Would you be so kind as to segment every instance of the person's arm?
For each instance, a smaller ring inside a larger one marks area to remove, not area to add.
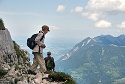
[[[53,64],[54,69],[55,68],[55,64],[54,59],[52,56]]]

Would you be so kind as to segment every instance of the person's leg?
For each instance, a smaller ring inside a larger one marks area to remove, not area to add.
[[[49,71],[51,71],[51,67],[49,67]]]
[[[36,59],[38,55],[39,54],[33,53],[34,54],[33,63],[30,68],[31,71],[35,71],[37,69],[38,63],[37,59]]]
[[[45,62],[42,54],[37,53],[38,55],[36,58],[39,65],[40,65],[40,70],[39,68],[40,72],[45,72],[46,71]]]
[[[29,74],[37,75],[36,74],[34,71],[37,69],[38,63],[36,59],[37,55],[38,54],[33,53],[34,54],[33,63],[28,71],[28,75]]]

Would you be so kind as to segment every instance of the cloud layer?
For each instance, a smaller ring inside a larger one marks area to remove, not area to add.
[[[100,11],[103,12],[101,11],[106,12],[125,12],[125,0],[91,0],[87,3],[89,4],[86,6],[87,9],[95,11]]]
[[[83,7],[81,6],[76,6],[73,10],[72,8],[71,12],[76,13],[82,13],[80,14],[84,17],[86,17],[91,20],[95,22],[95,27],[100,27],[105,28],[112,27],[113,23],[112,25],[112,22],[108,21],[106,21],[107,17],[107,15],[109,16],[118,14],[123,13],[125,13],[125,0],[89,0],[87,5]],[[57,10],[59,12],[64,12],[66,9],[67,8],[63,5],[58,5]],[[125,21],[120,22],[122,23],[117,23],[117,26],[115,27],[124,28],[125,28]]]
[[[82,12],[82,16],[86,17],[91,20],[95,21],[95,27],[100,27],[105,28],[112,27],[113,24],[111,24],[113,23],[102,19],[107,19],[107,15],[110,16],[114,15],[119,14],[125,13],[125,0],[89,0],[87,6],[86,4],[85,8],[87,12]],[[119,23],[116,24],[118,25],[114,27],[125,28],[125,21],[123,21],[119,24]]]

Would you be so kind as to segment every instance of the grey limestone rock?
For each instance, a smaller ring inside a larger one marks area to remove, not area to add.
[[[14,45],[9,32],[8,29],[3,30],[5,31],[1,30],[0,31],[0,51],[1,55],[0,56],[2,60],[2,62],[6,62],[6,63],[10,62],[10,58],[11,60],[11,62],[18,63],[17,57],[16,53],[14,49]]]

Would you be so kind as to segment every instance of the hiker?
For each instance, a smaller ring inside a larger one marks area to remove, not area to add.
[[[35,37],[35,41],[37,44],[33,49],[32,54],[34,55],[33,62],[33,63],[28,71],[28,74],[31,74],[36,75],[35,71],[37,68],[39,64],[40,68],[39,71],[44,74],[45,70],[46,72],[45,62],[43,56],[43,50],[46,46],[44,43],[45,36],[48,32],[49,31],[50,31],[48,26],[47,25],[43,25],[42,28],[42,30],[40,30],[36,38]],[[43,37],[43,38],[41,41],[40,39]],[[44,34],[44,38],[43,36]]]
[[[54,71],[55,67],[54,59],[55,58],[51,57],[51,52],[47,52],[47,57],[44,58],[47,71]]]

